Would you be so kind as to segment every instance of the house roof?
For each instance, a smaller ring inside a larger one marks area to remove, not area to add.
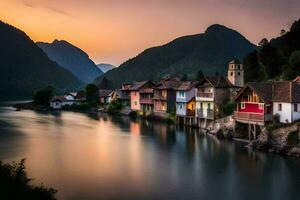
[[[240,60],[235,58],[235,59],[232,60],[228,63],[231,64],[241,64]]]
[[[148,81],[143,81],[139,82],[136,82],[132,83],[130,88],[127,90],[136,91],[140,89],[145,85],[150,82]]]
[[[182,90],[186,91],[189,90],[194,87],[197,83],[198,82],[188,81],[185,81],[181,82],[181,84],[175,89],[178,90]]]
[[[271,101],[278,102],[285,102],[289,103],[296,102],[300,102],[300,83],[296,82],[288,81],[282,81],[280,82],[266,82],[262,83],[256,82],[251,82],[249,83],[236,95],[235,99],[238,99],[243,92],[248,88],[252,90],[266,103],[273,102]]]
[[[99,97],[106,97],[110,95],[113,91],[114,90],[100,89],[99,92]]]
[[[300,82],[300,76],[298,76],[292,81],[295,82]]]
[[[173,77],[167,77],[169,78],[162,79],[158,84],[156,88],[157,89],[177,89],[181,84],[181,82],[179,78]]]
[[[129,99],[130,98],[128,94],[124,92],[122,91],[124,90],[119,89],[117,90],[115,90],[115,92],[118,98],[121,99]]]
[[[236,87],[226,78],[228,77],[220,76],[205,76],[202,81],[198,84],[198,86],[204,83],[205,81],[211,84],[213,86],[211,87],[220,88],[225,88]]]
[[[154,93],[154,89],[152,88],[146,88],[148,87],[142,89],[138,92],[143,93]]]
[[[122,83],[122,90],[129,90],[132,85],[131,83]]]

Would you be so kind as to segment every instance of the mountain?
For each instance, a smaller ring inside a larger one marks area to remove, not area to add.
[[[244,60],[245,76],[245,81],[256,81],[279,80],[291,80],[300,74],[300,19],[298,19],[291,26],[290,30],[286,31],[282,30],[281,35],[268,41],[266,38],[262,39],[258,48],[247,55]]]
[[[82,85],[82,84],[73,74],[59,66],[58,64],[50,60],[46,54],[22,31],[10,25],[0,21],[0,42],[1,46],[0,51],[0,99],[7,99],[25,97],[30,97],[33,91],[50,84],[60,91],[71,89],[75,89]]]
[[[100,63],[101,64],[97,64],[97,67],[102,71],[105,73],[110,70],[116,67],[110,64]]]
[[[185,73],[189,77],[194,77],[200,69],[205,74],[214,74],[216,73],[225,74],[227,70],[227,64],[231,59],[236,58],[242,59],[245,55],[256,48],[256,46],[249,42],[246,38],[236,31],[221,25],[216,24],[207,28],[205,33],[181,37],[174,40],[164,45],[147,49],[135,57],[120,65],[119,67],[109,71],[95,80],[95,83],[99,85],[105,78],[105,82],[109,82],[113,88],[120,87],[121,83],[124,82],[139,81],[149,79],[156,80],[168,74],[177,75],[181,76]]]
[[[36,44],[47,54],[50,59],[56,62],[61,66],[73,73],[80,80],[85,83],[90,83],[97,77],[103,73],[89,57],[84,51],[67,42],[63,40],[59,41],[60,40],[55,40],[51,43],[37,42]]]

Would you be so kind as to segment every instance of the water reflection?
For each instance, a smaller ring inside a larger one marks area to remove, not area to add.
[[[125,117],[114,117],[106,115],[93,115],[68,112],[52,113],[39,113],[31,111],[16,112],[8,108],[0,108],[0,158],[9,161],[26,157],[30,176],[37,178],[36,182],[41,182],[59,189],[58,198],[63,200],[96,199],[213,199],[228,199],[232,200],[247,199],[297,199],[299,193],[297,187],[300,182],[299,161],[270,154],[250,151],[237,144],[226,141],[220,141],[214,137],[193,129],[160,123],[152,123],[145,120],[131,120]]]

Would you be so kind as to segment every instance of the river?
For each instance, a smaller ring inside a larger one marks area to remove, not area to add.
[[[26,157],[26,166],[29,176],[34,178],[34,183],[53,187],[58,190],[56,197],[60,200],[97,200],[101,199],[150,200],[160,199],[165,200],[188,200],[192,199],[215,200],[219,199],[232,200],[252,199],[261,200],[279,200],[298,199],[300,195],[300,159],[288,158],[273,154],[251,151],[244,148],[242,144],[226,141],[221,141],[212,136],[203,134],[196,130],[189,128],[182,128],[156,122],[134,121],[124,117],[96,116],[71,112],[64,112],[53,114],[24,110],[19,113],[8,107],[0,107],[0,159],[6,162],[17,161]]]

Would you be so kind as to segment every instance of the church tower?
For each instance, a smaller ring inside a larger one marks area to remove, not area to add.
[[[244,86],[244,73],[243,64],[237,59],[235,59],[230,62],[229,61],[228,69],[228,73],[227,77],[230,82],[235,86],[242,87]]]

